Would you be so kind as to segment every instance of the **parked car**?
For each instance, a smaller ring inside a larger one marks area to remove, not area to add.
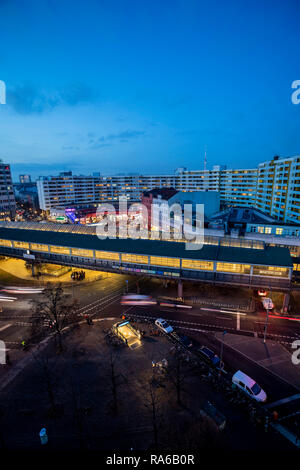
[[[261,289],[257,291],[257,295],[261,297],[266,297],[267,295],[267,291],[262,289]]]
[[[262,301],[263,307],[267,310],[272,310],[274,307],[274,305],[271,298],[265,297]]]
[[[173,332],[173,328],[163,319],[162,318],[158,318],[155,322],[156,326],[163,331],[168,334],[172,332]]]
[[[220,359],[212,350],[205,346],[201,346],[197,351],[197,354],[202,358],[210,365],[217,367],[220,365]]]
[[[259,402],[265,402],[267,398],[267,397],[266,393],[261,388],[254,380],[241,371],[238,371],[233,375],[232,380],[233,384],[234,384],[241,390],[250,397]]]
[[[185,347],[190,348],[193,346],[193,343],[191,339],[185,335],[181,333],[178,333],[178,336],[181,342]]]

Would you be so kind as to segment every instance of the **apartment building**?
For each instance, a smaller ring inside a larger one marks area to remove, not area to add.
[[[222,203],[226,206],[254,206],[256,201],[257,170],[258,169],[248,169],[228,170],[226,169],[220,172],[220,179],[219,190]]]
[[[16,208],[16,204],[14,192],[13,187],[10,165],[0,162],[0,220],[6,220],[11,218],[15,216]]]
[[[218,191],[220,195],[220,202],[223,207],[240,206],[253,206],[283,222],[292,223],[299,223],[300,219],[300,156],[285,158],[276,157],[272,160],[259,164],[258,168],[246,169],[228,169],[224,166],[215,166],[210,170],[188,170],[184,168],[178,168],[173,175],[126,175],[102,176],[98,173],[91,176],[80,175],[76,176],[69,172],[62,173],[58,176],[40,177],[37,181],[40,208],[46,210],[66,207],[72,205],[96,205],[103,201],[113,202],[118,201],[120,196],[124,196],[130,201],[140,200],[143,192],[158,188],[172,188],[183,192],[206,191]]]
[[[269,214],[278,220],[288,223],[300,223],[300,155],[283,159],[275,156],[273,160],[259,164],[257,176],[256,203],[256,207]]]

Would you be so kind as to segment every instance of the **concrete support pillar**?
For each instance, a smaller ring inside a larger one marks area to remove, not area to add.
[[[282,313],[287,313],[288,311],[289,304],[290,300],[290,293],[285,293],[284,296],[282,308]]]
[[[178,298],[182,298],[183,296],[183,284],[181,280],[179,281],[178,282]]]

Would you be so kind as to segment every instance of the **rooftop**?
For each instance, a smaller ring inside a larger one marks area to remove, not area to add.
[[[189,250],[185,250],[185,243],[170,241],[166,241],[142,239],[122,239],[118,238],[101,240],[96,235],[95,227],[84,227],[85,231],[77,230],[75,233],[73,226],[67,225],[57,227],[58,224],[46,224],[14,222],[10,223],[4,222],[0,224],[0,238],[11,240],[71,247],[72,248],[92,249],[104,251],[110,251],[123,253],[170,257],[227,262],[276,266],[292,267],[292,261],[290,253],[287,248],[277,247],[268,247],[263,250],[248,248],[233,247],[205,244],[201,249]],[[13,225],[13,228],[9,228],[9,224]]]

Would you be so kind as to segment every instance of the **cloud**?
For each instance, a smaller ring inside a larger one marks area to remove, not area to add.
[[[94,103],[97,97],[94,90],[85,84],[80,83],[78,84],[73,84],[61,90],[47,91],[38,88],[31,84],[21,84],[7,90],[7,104],[11,106],[17,113],[25,115],[28,114],[39,114],[48,111],[50,111],[58,106],[64,105],[71,106],[75,106],[81,103]]]
[[[127,130],[117,133],[112,133],[105,136],[102,136],[98,138],[89,140],[89,144],[91,149],[99,149],[105,147],[111,146],[115,142],[125,143],[132,139],[136,139],[146,135],[146,131],[132,130]],[[89,132],[88,137],[91,136]]]
[[[103,136],[98,139],[100,141],[112,141],[117,140],[121,141],[125,139],[125,140],[134,139],[145,135],[145,131],[131,130],[127,130],[116,134],[108,134],[107,136]]]

